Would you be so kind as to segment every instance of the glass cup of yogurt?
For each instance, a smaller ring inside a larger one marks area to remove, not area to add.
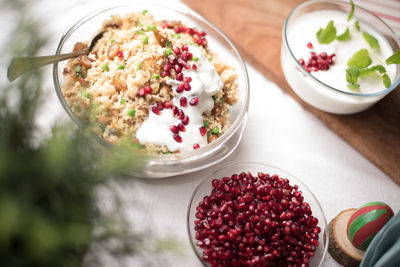
[[[350,114],[362,111],[370,107],[385,96],[400,84],[400,65],[385,65],[384,60],[400,49],[400,42],[393,30],[379,18],[365,9],[355,6],[352,18],[348,22],[348,17],[352,8],[350,2],[320,0],[306,2],[298,6],[290,13],[285,22],[282,35],[281,62],[285,77],[294,92],[307,103],[323,111],[336,114]],[[362,49],[370,50],[370,57],[372,61],[369,67],[380,64],[384,65],[387,74],[391,80],[391,85],[386,88],[378,74],[359,79],[360,88],[350,89],[346,77],[347,62],[355,53]],[[345,41],[334,40],[328,44],[320,44],[316,35],[320,28],[325,28],[330,21],[334,21],[338,36],[344,33],[348,28],[351,38]],[[315,67],[307,67],[307,62],[313,54],[319,59],[329,61],[322,69]],[[364,31],[376,38],[380,45],[380,49],[372,49],[363,36]]]

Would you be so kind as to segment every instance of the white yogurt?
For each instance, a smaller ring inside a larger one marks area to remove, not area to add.
[[[307,62],[311,51],[315,51],[318,54],[322,52],[332,53],[336,54],[335,62],[328,71],[324,71],[310,72],[314,77],[329,86],[342,91],[354,93],[369,94],[379,92],[385,89],[381,78],[373,76],[359,79],[360,89],[355,91],[348,88],[346,78],[347,61],[358,51],[365,48],[369,51],[372,62],[370,66],[381,64],[383,65],[386,58],[393,54],[393,50],[385,37],[365,22],[360,21],[361,32],[357,30],[353,24],[358,18],[353,18],[350,22],[346,22],[348,14],[343,12],[330,10],[323,10],[321,11],[315,11],[300,16],[291,22],[287,30],[287,40],[290,48],[296,59],[302,58]],[[291,59],[287,47],[283,46],[281,53],[281,61],[283,70],[286,78],[294,91],[308,103],[318,108],[332,113],[345,114],[357,112],[368,108],[385,95],[373,96],[353,96],[331,90],[302,74]],[[337,30],[337,36],[346,31],[346,27],[350,28],[351,39],[347,41],[341,41],[335,40],[329,44],[320,44],[316,38],[316,34],[321,27],[325,28],[332,19]],[[371,49],[362,36],[363,30],[374,36],[379,41],[380,47],[378,51]],[[397,66],[393,65],[385,66],[389,76],[393,83],[396,76]],[[308,41],[313,44],[314,49],[310,50],[307,46]]]
[[[189,123],[185,126],[186,130],[179,133],[183,141],[179,143],[173,138],[173,134],[170,129],[170,125],[177,125],[182,122],[176,117],[174,117],[171,109],[163,109],[159,115],[155,114],[150,107],[148,116],[136,133],[136,137],[141,144],[151,143],[158,145],[164,145],[168,147],[169,151],[177,151],[184,152],[193,150],[193,145],[198,143],[201,147],[207,144],[207,136],[201,136],[200,129],[203,125],[203,121],[202,114],[207,111],[211,111],[214,106],[213,95],[223,88],[223,83],[214,67],[202,53],[198,47],[194,46],[189,46],[189,51],[199,60],[195,63],[197,67],[197,71],[192,69],[188,70],[184,69],[183,72],[184,77],[191,77],[192,81],[190,82],[191,90],[177,93],[176,89],[182,82],[175,80],[169,80],[168,83],[172,86],[173,92],[173,97],[172,101],[175,106],[183,110],[184,114],[189,117]],[[180,107],[180,97],[186,97],[187,101],[187,107]],[[194,97],[198,97],[199,101],[197,105],[193,106],[189,104],[190,100]]]

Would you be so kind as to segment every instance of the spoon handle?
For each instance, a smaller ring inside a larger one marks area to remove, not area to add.
[[[7,77],[10,82],[14,80],[20,76],[28,72],[41,67],[45,65],[76,57],[78,56],[87,54],[89,52],[89,48],[85,48],[76,52],[66,54],[54,55],[50,56],[32,57],[21,57],[13,58],[7,72]]]

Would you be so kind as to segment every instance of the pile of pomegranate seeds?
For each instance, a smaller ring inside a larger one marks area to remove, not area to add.
[[[202,31],[198,31],[197,29],[192,28],[188,28],[184,26],[180,25],[177,25],[173,26],[173,27],[166,22],[165,21],[162,23],[162,27],[165,28],[173,28],[175,33],[187,33],[191,35],[197,44],[198,44],[204,47],[207,45],[207,41],[205,37],[206,35],[206,33]]]
[[[203,249],[203,260],[214,266],[309,266],[309,261],[318,245],[318,235],[321,230],[317,225],[319,220],[312,216],[312,212],[308,203],[304,201],[302,194],[297,185],[291,186],[288,180],[281,178],[276,175],[272,176],[260,172],[257,177],[245,172],[212,181],[212,191],[210,196],[205,196],[196,208],[195,235],[197,241],[196,245]]]
[[[311,71],[328,70],[329,70],[330,66],[334,64],[334,57],[336,56],[334,53],[329,55],[325,52],[322,52],[318,54],[314,51],[310,51],[310,57],[306,63],[303,58],[301,58],[297,61],[310,73]],[[307,43],[307,47],[312,50],[313,50],[313,46],[311,42]]]

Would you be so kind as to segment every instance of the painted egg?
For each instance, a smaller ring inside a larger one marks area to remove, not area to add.
[[[393,211],[387,204],[380,202],[372,202],[364,205],[357,209],[353,215],[349,219],[347,227],[347,234],[350,241],[354,246],[365,251],[374,237],[379,231],[393,215]]]

